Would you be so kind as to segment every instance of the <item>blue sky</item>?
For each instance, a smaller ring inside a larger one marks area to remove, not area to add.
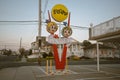
[[[103,22],[113,18],[114,17],[120,16],[120,0],[42,0],[42,21],[44,21],[48,18],[47,11],[48,10],[50,10],[51,12],[52,7],[57,4],[64,4],[68,9],[70,13],[71,11],[71,25],[86,27],[89,27],[89,24],[92,23],[95,25],[99,24]],[[28,48],[30,48],[30,43],[33,42],[38,34],[38,24],[36,23],[2,23],[0,22],[0,49],[5,47],[5,44],[7,48],[11,47],[18,49],[19,47],[20,38],[22,37],[22,43],[23,47]],[[0,21],[26,21],[38,20],[38,0],[0,0]],[[82,41],[86,39],[88,39],[88,30],[79,28],[75,29],[73,27],[73,33],[71,37],[72,37],[80,41]],[[46,27],[44,23],[42,26],[42,35],[44,36],[48,36],[49,34],[45,29]],[[45,7],[46,2],[48,2],[47,6]]]

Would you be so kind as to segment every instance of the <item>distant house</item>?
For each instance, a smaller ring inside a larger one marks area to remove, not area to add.
[[[80,57],[84,55],[83,49],[80,42],[72,38],[72,42],[68,48],[67,50],[67,57],[74,55]],[[46,41],[46,37],[42,37],[42,40],[41,40],[41,52],[45,52],[46,53],[49,54],[49,52],[53,51],[51,44],[50,44]],[[38,41],[36,41],[31,43],[31,46],[33,53],[39,53],[39,51],[38,51]],[[63,49],[63,45],[61,44],[61,47],[60,47],[60,45],[58,45],[58,52],[62,52],[62,49]],[[60,48],[62,48],[60,49]],[[61,50],[61,51],[60,51]]]
[[[35,57],[33,58],[39,58],[37,57],[41,56],[40,52],[46,52],[44,49],[44,48],[46,45],[46,37],[42,36],[40,40],[39,39],[38,35],[36,38],[36,41],[32,42],[31,45],[32,52],[33,54],[27,57],[31,58]],[[39,47],[40,47],[40,48],[39,49]]]
[[[39,52],[39,45],[41,49],[40,50],[43,51],[44,51],[44,47],[46,46],[46,37],[42,36],[41,39],[41,40],[40,42],[38,38],[40,37],[36,37],[36,41],[35,41],[31,43],[31,48],[33,53],[38,53]]]
[[[115,50],[116,52],[115,48],[106,46],[104,45],[99,44],[99,54],[101,58],[105,58],[110,57],[114,58],[115,56]],[[87,57],[92,58],[96,58],[97,54],[96,48],[96,44],[92,44],[92,45],[85,47],[84,48],[84,56]]]
[[[0,50],[0,54],[3,54],[3,50]]]
[[[82,48],[81,43],[73,38],[71,38],[71,43],[70,43],[70,46],[68,46],[68,48],[67,48],[67,57],[76,56],[76,57],[82,57],[84,55],[83,48]],[[63,49],[63,44],[62,43],[60,48],[60,45],[58,45],[58,51],[59,51],[59,53],[61,53]],[[60,49],[61,48],[61,49]],[[61,50],[61,51],[60,51]]]
[[[68,49],[68,56],[67,54],[68,57],[73,55],[79,57],[85,56],[84,55],[83,48],[80,42],[79,41],[75,41],[75,39],[71,44],[69,48]]]
[[[33,53],[38,52],[38,43],[36,41],[31,43],[31,48]]]

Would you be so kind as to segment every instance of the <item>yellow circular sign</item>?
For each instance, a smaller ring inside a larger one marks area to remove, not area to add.
[[[55,21],[60,22],[64,21],[68,16],[68,10],[65,6],[61,4],[59,4],[55,5],[52,9],[52,13],[51,11],[52,17]]]

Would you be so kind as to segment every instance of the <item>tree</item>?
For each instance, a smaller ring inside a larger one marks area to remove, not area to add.
[[[49,57],[53,57],[53,53],[50,51],[48,55]]]
[[[10,48],[8,51],[8,56],[12,54],[12,50]]]
[[[32,49],[29,49],[29,54],[27,55],[31,55],[32,53]]]
[[[24,48],[20,48],[19,51],[22,57],[23,55],[24,57],[25,51],[25,49]]]
[[[45,58],[49,55],[48,54],[44,52],[42,55],[44,59]]]
[[[83,42],[83,46],[85,46],[86,47],[91,45],[91,42],[87,41],[89,40],[84,40]]]
[[[7,50],[8,49],[3,49],[3,54],[9,56],[12,54],[12,50],[11,49]]]

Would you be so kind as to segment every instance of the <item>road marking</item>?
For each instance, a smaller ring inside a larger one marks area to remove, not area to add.
[[[76,79],[74,80],[90,80],[103,79],[107,79],[116,78],[120,78],[120,76],[113,76],[111,77],[100,77],[88,78]]]
[[[97,69],[93,69],[88,67],[87,68],[85,67],[73,66],[81,69],[84,69],[95,72],[98,72]],[[101,72],[100,70],[99,72]]]
[[[47,74],[47,73],[43,68],[39,67],[37,68],[43,72],[43,73]]]
[[[37,67],[38,69],[44,73],[44,75],[36,75],[36,77],[42,77],[54,75],[62,75],[69,74],[67,75],[72,74],[78,74],[78,73],[69,69],[70,70],[66,70],[59,72],[57,72],[54,68],[51,73],[48,73],[46,72],[44,67]]]

